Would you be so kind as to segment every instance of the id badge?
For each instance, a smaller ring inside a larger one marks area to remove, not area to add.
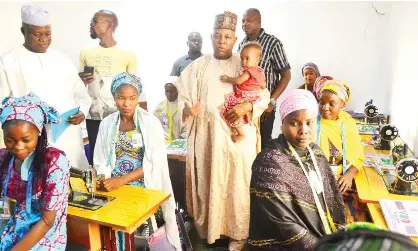
[[[312,184],[315,189],[318,195],[319,194],[323,192],[323,186],[317,174],[317,173],[312,170],[310,170],[309,173],[310,178],[313,183],[314,184]]]
[[[0,197],[0,220],[7,220],[11,217],[10,206],[10,201],[6,198],[5,202],[4,200],[4,206],[3,203],[3,199],[4,198]]]
[[[132,143],[133,147],[137,148],[138,147],[142,147],[143,145],[141,134],[137,133],[136,133],[132,135]]]
[[[335,177],[338,178],[339,174],[338,176],[338,172],[339,166],[337,165],[330,165],[331,170]]]

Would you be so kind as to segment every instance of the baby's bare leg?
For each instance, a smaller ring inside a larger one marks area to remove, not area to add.
[[[234,130],[237,134],[238,135],[232,135],[231,137],[234,142],[238,142],[244,139],[245,136],[242,126],[233,128]]]

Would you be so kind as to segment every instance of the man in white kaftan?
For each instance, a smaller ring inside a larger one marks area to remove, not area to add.
[[[185,102],[186,106],[183,117],[187,122],[188,152],[186,168],[186,191],[188,212],[193,218],[200,237],[211,243],[222,236],[226,236],[230,238],[229,250],[242,250],[245,240],[248,236],[249,224],[250,202],[249,189],[252,163],[260,149],[259,126],[259,117],[268,105],[270,94],[266,88],[261,94],[262,99],[254,104],[248,103],[236,105],[226,117],[232,120],[237,120],[248,112],[252,117],[252,123],[242,126],[246,136],[242,141],[235,143],[231,140],[231,131],[220,115],[218,107],[224,104],[224,95],[233,91],[233,85],[220,82],[221,75],[237,76],[241,68],[239,55],[232,55],[232,49],[236,41],[235,32],[237,16],[229,11],[216,17],[212,41],[214,49],[214,55],[205,55],[197,59],[182,72],[178,82],[179,96],[180,102]]]
[[[22,18],[23,26],[21,30],[25,38],[25,44],[18,47],[12,50],[0,57],[0,98],[11,96],[22,96],[32,91],[44,101],[54,107],[60,114],[79,106],[81,111],[69,121],[72,125],[67,129],[53,145],[58,148],[64,151],[72,166],[82,169],[86,169],[88,165],[87,159],[84,153],[81,130],[79,125],[84,119],[84,114],[88,113],[91,104],[91,100],[83,83],[79,77],[76,67],[68,57],[54,49],[48,48],[51,40],[50,26],[48,20],[48,13],[40,8],[33,6],[22,6]],[[48,139],[52,144],[52,136],[50,127],[47,127]],[[1,143],[3,143],[3,133],[1,132]]]

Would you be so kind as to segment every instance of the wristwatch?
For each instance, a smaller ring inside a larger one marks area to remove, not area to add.
[[[275,98],[271,98],[270,101],[270,105],[271,103],[274,107],[276,104],[277,100]]]

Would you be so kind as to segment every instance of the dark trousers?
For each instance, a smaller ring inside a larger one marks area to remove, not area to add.
[[[101,120],[94,120],[86,119],[86,124],[88,135],[90,151],[90,157],[93,162],[94,150],[96,141],[99,129],[99,127]]]
[[[186,197],[185,192],[186,194],[185,173],[185,162],[177,160],[169,159],[168,160],[169,172],[173,190],[174,198],[175,196],[175,201],[178,203],[179,209],[184,209],[182,210],[186,211]]]
[[[272,132],[274,124],[275,116],[275,112],[277,112],[273,110],[273,112],[266,118],[268,119],[263,122],[262,121],[260,125],[261,143],[261,147],[264,148],[268,142],[272,139]]]

